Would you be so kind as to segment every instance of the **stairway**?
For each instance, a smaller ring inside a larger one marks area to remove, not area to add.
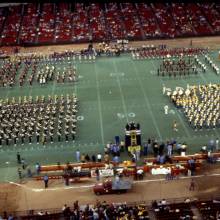
[[[210,31],[211,31],[212,34],[215,34],[215,32],[213,28],[212,29],[212,25],[209,21],[209,20],[204,12],[204,9],[200,7],[200,6],[199,2],[198,5],[200,9],[201,12],[206,19],[207,26],[208,26]]]
[[[144,31],[142,27],[143,27],[142,22],[140,16],[138,12],[138,8],[137,4],[139,3],[134,3],[134,6],[137,17],[139,22],[142,36],[142,40],[146,40],[146,37]]]
[[[17,34],[17,38],[16,36],[17,40],[17,44],[20,44],[20,36],[23,22],[24,12],[25,6],[26,5],[22,4],[21,14],[21,18],[20,23],[19,30]]]
[[[8,13],[8,7],[6,8],[4,8],[4,14],[5,18],[2,24],[2,27],[0,29],[0,36],[2,36],[2,31],[3,33],[4,28],[8,15],[9,11]],[[0,46],[2,42],[2,38],[0,38]]]
[[[154,16],[157,26],[157,30],[158,28],[160,35],[162,33],[160,27],[159,22],[157,18],[157,16]],[[152,2],[150,5],[150,6],[153,13],[154,14],[156,14],[156,11],[154,6]]]
[[[38,20],[36,26],[36,32],[35,43],[38,43],[38,36],[39,38],[38,31],[39,26],[41,15],[42,8],[41,10],[42,6],[41,8],[41,3],[38,4],[38,10],[37,8],[38,14]]]

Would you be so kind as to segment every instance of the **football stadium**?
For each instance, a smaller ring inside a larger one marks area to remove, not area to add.
[[[45,3],[0,3],[0,182],[0,219],[36,219],[100,220],[161,219],[165,220],[194,219],[220,219],[220,162],[219,138],[220,134],[220,3],[159,3],[111,2],[105,1],[101,3],[71,3],[67,2]]]

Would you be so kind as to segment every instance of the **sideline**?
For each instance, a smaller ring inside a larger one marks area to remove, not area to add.
[[[14,182],[7,182],[10,184],[25,188],[25,189],[30,190],[34,192],[50,191],[65,190],[74,189],[91,188],[95,186],[95,184],[86,185],[78,186],[68,186],[62,187],[46,188],[48,189],[42,188],[32,188],[25,185]],[[167,180],[164,178],[148,180],[141,180],[135,181],[132,183],[137,184],[138,184],[154,182],[159,182],[172,181],[184,179],[199,178],[205,177],[209,177],[220,176],[220,173],[215,173],[211,174],[207,174],[209,175],[203,174],[205,175],[187,176],[180,177],[177,179],[171,180]]]

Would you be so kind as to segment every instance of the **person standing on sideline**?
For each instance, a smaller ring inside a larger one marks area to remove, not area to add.
[[[144,153],[143,151],[144,156],[147,156],[148,154],[148,143],[146,141],[144,144]]]
[[[17,152],[17,163],[20,164],[21,164],[21,156],[19,152]]]
[[[21,161],[22,167],[24,171],[26,169],[26,165],[27,165],[25,160],[22,158]]]
[[[220,139],[216,138],[215,145],[216,151],[220,150],[219,149],[219,140]]]
[[[164,112],[166,116],[168,113],[169,108],[168,105],[165,105],[164,108]]]
[[[174,121],[173,125],[173,129],[176,133],[178,131],[177,127],[177,123],[178,122]]]
[[[76,160],[79,164],[81,158],[79,149],[77,149],[76,154]]]
[[[96,180],[99,181],[100,180],[100,176],[99,169],[97,167],[95,171],[96,176]]]
[[[194,191],[195,189],[195,183],[193,178],[192,177],[189,188],[190,191]]]
[[[99,152],[99,154],[97,154],[97,161],[100,162],[101,162],[102,158],[102,156]]]
[[[172,155],[173,148],[171,144],[172,143],[168,143],[167,148],[167,154],[170,158]]]
[[[21,168],[18,168],[18,173],[19,179],[21,182],[22,178],[22,173]]]
[[[95,163],[96,161],[96,156],[94,155],[92,155],[92,162]]]
[[[36,163],[35,167],[36,171],[36,174],[39,175],[40,171],[41,168],[39,163]]]
[[[48,188],[48,184],[49,178],[47,175],[47,173],[43,178],[45,186],[45,189]]]

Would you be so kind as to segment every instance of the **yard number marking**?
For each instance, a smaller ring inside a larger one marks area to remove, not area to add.
[[[169,113],[171,114],[175,114],[175,111],[174,110],[170,110]]]
[[[123,76],[121,77],[125,76],[125,73],[123,72],[117,72],[115,73],[110,73],[110,76],[112,77]]]
[[[129,115],[127,116],[131,117],[135,117],[135,113],[132,112],[127,114]]]
[[[156,71],[155,70],[152,70],[151,69],[150,74],[155,75],[156,73]]]
[[[131,112],[130,113],[126,114],[121,113],[117,113],[117,117],[121,119],[125,118],[126,116],[127,115],[129,117],[135,118],[134,117],[136,116],[135,113]]]
[[[84,116],[77,116],[77,120],[80,121],[84,120]]]

